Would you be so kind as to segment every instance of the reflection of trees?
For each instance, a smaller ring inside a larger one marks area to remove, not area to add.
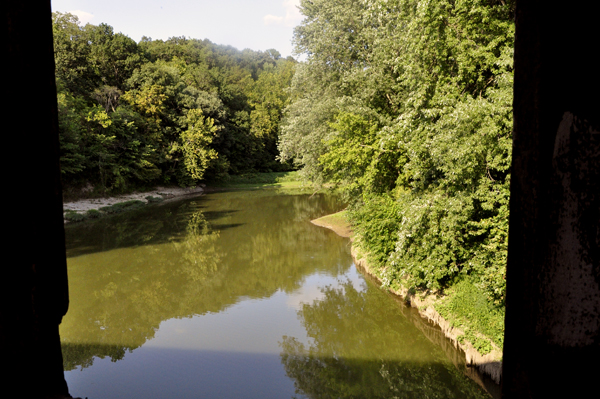
[[[208,224],[201,211],[197,211],[190,216],[186,230],[186,233],[182,240],[174,241],[175,252],[181,254],[179,260],[181,273],[187,276],[189,281],[198,282],[204,282],[217,272],[220,255],[215,249],[214,244],[219,236],[218,232],[211,231]]]
[[[219,193],[189,201],[165,205],[152,210],[108,219],[85,225],[67,227],[71,306],[61,328],[66,369],[90,365],[94,356],[109,356],[116,361],[151,338],[162,321],[212,312],[218,312],[235,303],[242,297],[259,298],[269,296],[279,290],[290,291],[300,286],[303,277],[320,270],[334,274],[351,266],[351,261],[346,243],[327,230],[317,228],[309,223],[310,219],[336,210],[334,200],[317,196],[309,200],[308,196],[276,196],[263,192]]]
[[[297,393],[305,395],[313,399],[322,398],[483,398],[488,396],[476,384],[465,377],[401,315],[401,311],[380,291],[371,287],[360,293],[348,282],[341,289],[323,288],[324,299],[304,305],[299,315],[312,341],[308,346],[292,337],[283,336],[281,358],[288,376],[294,379]]]
[[[113,361],[122,359],[126,351],[137,348],[153,335],[162,320],[180,315],[188,316],[194,313],[184,307],[189,304],[189,297],[200,291],[204,281],[217,274],[220,256],[215,249],[215,243],[219,236],[218,232],[211,231],[201,211],[188,214],[184,232],[167,243],[134,247],[118,248],[112,251],[104,251],[68,259],[71,278],[71,307],[61,329],[65,367],[68,371],[78,365],[85,367],[91,365],[93,356],[110,356]],[[124,231],[118,226],[116,231]],[[151,221],[150,226],[158,225]],[[128,234],[124,232],[121,237]]]
[[[316,196],[310,199],[308,195],[300,196],[277,196],[265,197],[256,192],[256,198],[233,197],[221,205],[229,209],[242,209],[240,201],[246,202],[247,209],[245,214],[230,214],[222,219],[226,223],[241,219],[244,223],[244,230],[223,230],[224,244],[234,242],[239,243],[233,247],[222,248],[222,252],[228,252],[224,262],[240,272],[229,274],[235,283],[236,290],[242,289],[249,297],[263,297],[272,295],[278,289],[288,292],[295,290],[302,284],[303,277],[318,271],[325,271],[335,275],[349,267],[352,263],[346,242],[325,229],[315,228],[309,221],[324,214],[335,211],[335,201],[325,196]]]
[[[93,365],[94,356],[102,358],[109,357],[114,362],[123,359],[128,348],[122,345],[116,344],[109,345],[88,343],[86,344],[74,344],[70,342],[62,342],[61,346],[63,355],[63,364],[64,370],[72,370],[79,366],[85,368]],[[131,351],[133,348],[129,348]]]

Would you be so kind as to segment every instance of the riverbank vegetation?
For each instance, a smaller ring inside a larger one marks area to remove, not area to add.
[[[191,186],[205,179],[219,180],[231,175],[290,170],[290,165],[278,161],[277,135],[281,113],[288,102],[287,91],[297,62],[292,58],[283,59],[276,50],[258,51],[236,49],[215,44],[209,41],[176,37],[163,41],[145,37],[138,43],[105,24],[81,26],[76,16],[70,14],[53,13],[53,22],[58,102],[62,180],[66,192],[92,186],[96,194],[113,194],[167,184]]]
[[[438,311],[463,328],[467,339],[484,335],[498,346],[502,345],[507,243],[512,119],[513,1],[466,0],[458,2],[445,0],[391,0],[339,1],[313,0],[301,2],[301,11],[305,18],[295,31],[296,52],[306,55],[306,61],[298,65],[292,81],[290,103],[285,109],[279,144],[282,159],[295,161],[304,177],[318,184],[334,184],[342,189],[351,205],[347,211],[356,236],[356,242],[386,287],[403,287],[429,293],[451,294],[451,299],[439,305]],[[486,344],[471,342],[486,352]]]
[[[288,172],[276,172],[254,173],[247,173],[239,175],[233,175],[219,181],[210,183],[210,189],[219,188],[238,188],[242,189],[253,188],[305,188],[308,190],[313,187],[309,183],[302,181],[297,171],[290,171]]]
[[[97,219],[108,215],[112,215],[138,209],[148,204],[153,203],[162,202],[163,198],[159,197],[147,196],[146,201],[136,200],[131,200],[119,202],[111,205],[103,206],[98,209],[89,209],[84,212],[79,212],[67,209],[64,214],[64,219],[69,222],[81,222],[90,219]]]

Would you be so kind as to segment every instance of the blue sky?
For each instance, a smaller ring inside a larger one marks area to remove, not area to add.
[[[300,23],[302,17],[296,7],[300,0],[119,0],[52,0],[52,11],[70,12],[78,16],[83,25],[90,23],[96,25],[104,22],[113,27],[116,32],[121,32],[138,42],[142,36],[148,36],[154,39],[167,39],[173,36],[182,36],[200,39],[208,39],[214,43],[231,45],[241,50],[245,48],[256,50],[277,49],[284,57],[292,54],[292,45],[293,27]]]

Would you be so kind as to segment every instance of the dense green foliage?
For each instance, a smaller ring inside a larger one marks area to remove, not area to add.
[[[175,37],[165,41],[143,38],[139,44],[105,24],[81,26],[76,17],[70,14],[53,13],[54,42],[58,96],[62,178],[67,187],[81,187],[91,184],[101,191],[121,191],[132,187],[163,183],[193,185],[203,178],[219,179],[231,174],[288,170],[289,166],[277,161],[278,151],[277,144],[280,118],[288,100],[286,89],[291,81],[297,63],[291,58],[283,59],[276,50],[258,51],[247,50],[239,51],[231,47],[215,45],[209,41]]]
[[[452,288],[452,293],[434,306],[435,308],[442,317],[451,323],[454,327],[458,327],[464,331],[463,335],[458,337],[459,341],[466,339],[472,343],[475,348],[482,354],[488,354],[493,348],[491,341],[500,351],[503,347],[504,337],[504,312],[496,307],[492,306],[485,296],[473,283],[469,278],[461,281]],[[483,337],[489,338],[490,340],[484,339]]]
[[[440,292],[467,278],[497,308],[502,309],[505,295],[505,270],[507,243],[512,117],[513,2],[500,0],[369,0],[353,1],[301,0],[301,11],[306,17],[294,33],[297,52],[307,55],[306,62],[298,66],[292,84],[290,105],[285,109],[279,145],[282,159],[295,161],[307,178],[317,183],[340,185],[353,205],[349,212],[360,245],[378,269],[385,284]]]

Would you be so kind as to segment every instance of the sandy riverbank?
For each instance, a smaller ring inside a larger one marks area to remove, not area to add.
[[[190,195],[201,195],[205,190],[201,187],[184,188],[176,187],[156,187],[154,190],[142,192],[136,192],[129,194],[103,198],[98,198],[82,199],[74,201],[64,202],[63,207],[63,211],[73,211],[79,213],[83,213],[93,209],[97,210],[102,207],[108,206],[127,201],[134,200],[142,201],[147,203],[148,201],[147,197],[160,198],[164,200],[174,198]]]

